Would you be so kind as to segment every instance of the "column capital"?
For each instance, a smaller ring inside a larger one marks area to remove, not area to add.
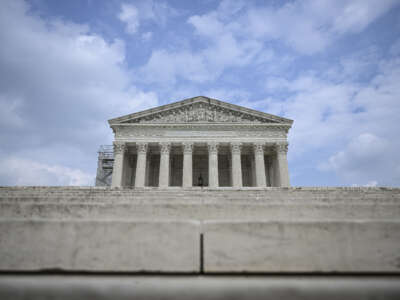
[[[265,143],[263,142],[255,142],[254,144],[253,142],[253,147],[255,155],[256,154],[264,154],[264,149]]]
[[[113,145],[114,156],[116,154],[120,154],[125,152],[127,151],[127,147],[125,142],[114,142]]]
[[[232,153],[236,154],[240,154],[241,152],[242,147],[242,143],[240,142],[234,142],[230,143],[230,146]]]
[[[171,147],[171,143],[169,142],[161,142],[160,145],[160,153],[163,154],[169,154],[170,152]]]
[[[136,143],[138,153],[147,153],[148,145],[148,143],[144,142],[138,142],[140,143]]]
[[[218,153],[219,143],[217,142],[208,142],[207,144],[209,153],[212,154],[216,154]]]
[[[184,142],[182,143],[183,147],[183,150],[184,154],[192,154],[193,150],[193,147],[194,143],[192,142]]]
[[[287,153],[288,151],[288,143],[286,142],[277,142],[274,146],[276,152],[279,153]]]

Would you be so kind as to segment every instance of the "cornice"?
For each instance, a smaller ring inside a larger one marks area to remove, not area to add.
[[[174,123],[160,123],[152,124],[146,123],[148,124],[136,123],[120,123],[118,124],[112,124],[111,127],[114,131],[117,128],[129,128],[127,127],[136,128],[141,128],[145,129],[156,128],[168,128],[191,129],[204,129],[211,128],[209,129],[228,128],[247,128],[245,129],[251,128],[258,129],[256,128],[263,129],[268,128],[287,129],[291,129],[291,124],[275,123],[261,123],[257,124],[251,123]]]

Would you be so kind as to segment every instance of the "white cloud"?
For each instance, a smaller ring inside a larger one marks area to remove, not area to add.
[[[271,91],[281,90],[286,89],[290,89],[290,82],[286,79],[282,77],[272,76],[271,76],[267,78],[266,83],[266,90]]]
[[[137,8],[133,5],[125,3],[121,5],[121,11],[118,16],[118,17],[122,22],[126,23],[126,27],[125,28],[126,32],[130,34],[134,34],[137,32],[139,25],[139,19],[138,12]]]
[[[326,0],[322,1],[306,0],[308,1],[297,1],[289,2],[279,7],[265,6],[267,7],[253,7],[249,9],[242,22],[244,31],[249,35],[259,39],[264,39],[280,40],[299,52],[305,54],[313,54],[324,49],[330,44],[339,36],[343,34],[360,32],[399,2],[392,0],[377,1],[371,0],[357,0],[349,1],[345,0],[335,1]]]
[[[262,45],[259,41],[246,39],[242,40],[238,40],[230,29],[221,20],[222,16],[220,12],[213,12],[200,16],[192,16],[188,19],[188,23],[192,25],[197,35],[207,40],[206,47],[194,50],[187,48],[176,50],[154,50],[151,55],[147,63],[142,69],[144,76],[148,82],[156,82],[162,84],[173,84],[179,79],[184,79],[200,83],[209,82],[218,78],[225,69],[229,67],[240,67],[248,65],[256,56],[264,61],[268,58],[272,58],[271,52],[265,51],[268,55],[260,57]],[[224,6],[225,1],[220,4]]]
[[[23,102],[20,98],[16,98],[10,99],[8,96],[0,94],[0,125],[4,128],[16,127],[19,128],[23,127],[25,121],[21,118],[20,111],[22,104],[23,106]]]
[[[219,19],[217,12],[213,12],[200,16],[196,15],[192,16],[188,19],[188,23],[194,26],[197,34],[209,37],[209,38],[216,39],[226,31],[225,27],[223,23]]]
[[[228,102],[248,107],[252,107],[254,103],[251,101],[247,101],[250,97],[250,93],[242,89],[235,89],[217,88],[213,88],[215,89],[210,89],[205,92],[205,96],[206,95],[212,98],[219,99],[223,99]]]
[[[0,160],[0,179],[4,184],[17,185],[54,185],[58,186],[61,185],[84,186],[93,185],[94,181],[94,174],[89,174],[79,169],[74,169],[58,165],[50,165],[27,159],[15,157],[7,157]]]
[[[316,29],[315,19],[308,15],[309,10],[304,9],[303,4],[298,1],[292,3],[288,3],[276,9],[271,7],[255,8],[250,8],[244,19],[247,26],[242,28],[246,34],[251,36],[256,39],[267,40],[278,40],[282,41],[296,50],[301,53],[307,54],[311,54],[326,47],[329,42],[328,37],[320,30]]]
[[[146,32],[142,34],[142,39],[146,41],[148,41],[152,39],[153,33],[151,32]]]
[[[161,49],[153,50],[148,62],[142,70],[147,81],[165,84],[175,83],[179,78],[200,83],[208,82],[216,79],[228,68],[237,67],[244,67],[249,65],[266,64],[266,70],[271,72],[284,65],[284,58],[279,58],[280,63],[274,63],[275,56],[271,43],[282,43],[290,47],[299,53],[310,55],[321,51],[342,35],[361,31],[395,5],[395,1],[388,0],[382,1],[291,1],[279,6],[268,5],[260,7],[241,1],[223,0],[216,9],[202,15],[191,15],[186,22],[193,26],[197,38],[204,42],[204,47],[183,47],[178,50],[172,49]],[[355,9],[358,13],[354,19],[349,18]]]
[[[375,65],[377,72],[369,81],[363,83],[355,81],[351,75],[347,81],[337,80],[334,75],[325,80],[323,72],[319,74],[310,72],[292,80],[276,77],[269,78],[266,83],[268,89],[275,89],[286,92],[288,95],[285,101],[278,101],[272,98],[264,100],[264,109],[269,112],[288,117],[295,121],[290,134],[291,151],[289,155],[292,162],[298,161],[308,153],[321,153],[321,159],[327,156],[326,161],[320,162],[319,169],[325,171],[336,173],[342,181],[350,184],[354,182],[371,182],[376,181],[383,185],[396,185],[400,178],[400,160],[398,153],[400,146],[400,141],[395,138],[398,134],[398,117],[400,113],[400,106],[398,98],[400,91],[400,60],[396,58],[378,61],[374,55],[365,60],[365,64]],[[339,71],[337,76],[342,79]]]
[[[147,0],[142,2],[141,3],[142,7],[141,12],[143,13],[143,17],[146,18],[150,19],[157,23],[158,23],[162,26],[166,25],[169,19],[177,16],[181,13],[179,11],[170,5],[165,1],[161,1]]]
[[[139,28],[143,22],[150,22],[158,24],[164,26],[169,18],[177,16],[178,14],[177,10],[170,6],[166,2],[160,1],[147,0],[143,1],[135,1],[135,5],[131,3],[121,3],[121,10],[117,16],[119,20],[125,24],[125,31],[129,34],[135,34],[138,32]],[[151,32],[147,32],[148,37]]]
[[[52,147],[69,144],[80,150],[81,156],[71,157],[59,167],[78,169],[77,165],[83,155],[90,157],[92,169],[96,167],[96,149],[99,144],[110,142],[112,134],[106,123],[107,119],[148,107],[158,105],[157,94],[137,89],[132,80],[132,72],[125,66],[125,44],[120,40],[108,41],[101,36],[90,31],[90,27],[53,19],[46,20],[30,11],[29,5],[22,1],[0,1],[0,44],[5,45],[0,52],[0,101],[2,121],[15,126],[0,127],[0,137],[3,141],[1,152],[7,151],[48,166],[60,165],[44,157],[39,157],[41,152]],[[63,151],[54,154],[53,159],[57,156],[63,156]],[[31,153],[39,153],[37,157],[32,157]],[[54,172],[55,176],[60,173]]]
[[[333,22],[333,30],[339,33],[352,32],[359,32],[363,30],[371,23],[379,17],[385,13],[393,6],[396,4],[396,0],[382,0],[378,1],[372,0],[355,0],[351,1],[342,1],[341,5],[340,12],[335,18]]]
[[[341,151],[331,156],[326,163],[320,164],[319,169],[326,171],[334,171],[348,182],[368,182],[363,186],[376,186],[378,181],[375,179],[380,178],[380,182],[384,184],[394,185],[400,178],[400,174],[396,174],[394,165],[400,165],[400,160],[393,156],[392,157],[395,144],[391,144],[386,140],[370,133],[364,133],[351,140],[349,144]]]
[[[377,64],[382,58],[382,51],[376,45],[372,45],[361,50],[355,51],[350,54],[344,55],[338,58],[335,63],[329,65],[329,67],[325,70],[321,76],[326,79],[338,82],[365,82],[365,80],[369,80],[372,75],[375,74],[378,66]]]
[[[382,160],[382,154],[386,152],[388,146],[386,141],[370,133],[364,133],[351,140],[350,143],[346,146],[345,150],[341,151],[330,157],[327,164],[322,165],[321,168],[328,170],[335,170],[335,171],[347,168],[351,170],[354,165],[358,167],[364,167],[368,165],[372,165],[375,166],[377,161],[378,162]]]
[[[204,82],[216,77],[208,70],[204,57],[192,53],[188,51],[169,52],[164,50],[155,50],[152,54],[148,62],[142,69],[145,79],[149,82],[157,82],[163,84],[175,84],[178,77],[197,82]]]
[[[228,0],[222,0],[219,5],[218,8],[218,14],[220,15],[221,19],[226,19],[232,17],[236,15],[244,9],[246,3],[242,0],[234,0],[236,1]]]
[[[273,98],[266,99],[264,109],[270,113],[285,116],[294,120],[293,128],[290,132],[291,148],[296,149],[295,153],[291,153],[294,159],[299,157],[312,149],[317,149],[330,144],[332,140],[342,140],[340,134],[347,131],[348,132],[353,125],[352,114],[353,107],[351,99],[358,88],[350,84],[337,84],[322,80],[313,75],[303,75],[293,80],[289,80],[284,78],[273,78],[267,82],[267,89],[275,88],[290,93],[284,101],[279,101]]]
[[[394,55],[399,55],[400,53],[400,39],[398,39],[390,48],[390,54],[396,56]]]

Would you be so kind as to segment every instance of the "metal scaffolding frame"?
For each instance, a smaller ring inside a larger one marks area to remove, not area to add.
[[[99,147],[98,154],[98,165],[95,185],[98,186],[110,186],[111,184],[112,173],[113,169],[114,159],[113,145],[102,145]]]

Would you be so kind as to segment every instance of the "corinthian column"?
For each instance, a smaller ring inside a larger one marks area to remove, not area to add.
[[[214,142],[210,142],[209,144],[208,142],[209,160],[208,158],[209,164],[209,187],[213,187],[214,188],[219,186],[218,177],[218,143]]]
[[[242,187],[242,179],[241,158],[241,151],[242,145],[243,144],[235,142],[237,143],[231,143],[232,163],[232,186],[234,187],[238,187],[238,188]]]
[[[266,187],[266,177],[265,173],[264,154],[264,143],[263,143],[258,142],[253,144],[254,153],[255,157],[256,179],[256,186],[259,187]]]
[[[146,162],[147,156],[147,152],[148,144],[146,143],[137,143],[137,161],[136,170],[135,183],[135,187],[144,187],[145,185]]]
[[[184,152],[183,161],[183,178],[182,183],[183,187],[192,187],[192,163],[193,143],[191,142],[187,142],[183,143],[183,154]]]
[[[169,176],[170,156],[170,152],[171,144],[168,142],[162,142],[164,143],[160,143],[161,148],[160,149],[160,161],[159,182],[159,187],[168,187],[169,183]]]
[[[115,142],[113,143],[114,153],[114,160],[112,178],[112,182],[111,186],[114,187],[121,187],[122,185],[124,169],[125,153],[127,148],[124,142]]]
[[[289,177],[288,166],[287,155],[288,147],[288,143],[284,142],[282,143],[277,143],[275,146],[276,153],[277,173],[278,182],[278,186],[283,187],[288,187],[290,186]]]

